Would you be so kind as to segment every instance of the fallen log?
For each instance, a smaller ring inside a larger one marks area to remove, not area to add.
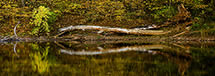
[[[54,37],[57,37],[65,33],[66,32],[77,29],[84,30],[99,30],[98,34],[99,33],[100,33],[104,31],[110,32],[121,33],[137,35],[160,35],[167,34],[174,30],[165,31],[161,30],[154,30],[142,29],[138,29],[132,28],[134,29],[119,28],[115,28],[99,26],[89,25],[78,25],[74,26],[70,26],[62,28],[59,29],[60,33]],[[177,14],[171,18],[163,24],[156,26],[152,26],[152,29],[159,29],[159,28],[172,26],[174,25],[182,28],[183,29],[190,26],[192,25],[191,15],[189,11],[188,12],[186,8],[185,8],[183,4],[180,4],[178,7],[178,14]],[[185,33],[182,29],[182,33],[175,35],[173,36],[175,37],[179,36],[190,31],[187,28]]]
[[[101,33],[101,31],[111,32],[120,33],[132,34],[137,35],[161,35],[169,33],[170,31],[163,32],[165,31],[161,30],[148,30],[134,29],[119,28],[106,27],[102,26],[87,25],[75,25],[77,26],[72,26],[61,28],[60,27],[59,31],[62,32],[55,36],[57,36],[62,35],[63,33],[73,30],[77,29],[82,30],[99,30],[99,33]]]

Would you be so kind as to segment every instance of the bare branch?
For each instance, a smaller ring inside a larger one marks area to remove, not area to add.
[[[14,29],[14,33],[15,37],[18,37],[16,33],[16,29],[18,25],[19,23],[20,25],[20,21],[17,21],[19,22],[15,25]]]

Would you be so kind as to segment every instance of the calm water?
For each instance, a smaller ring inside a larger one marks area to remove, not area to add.
[[[93,75],[98,75],[102,76],[104,75],[119,76],[123,75],[136,76],[140,75],[149,76],[165,76],[169,75],[180,76],[186,75],[187,76],[196,76],[209,75],[214,76],[215,64],[215,43],[211,42],[175,42],[174,43],[168,42],[158,42],[154,43],[146,42],[148,43],[140,42],[104,42],[99,42],[45,42],[22,42],[4,43],[0,43],[0,68],[1,76],[14,75],[21,75],[25,76],[38,75],[85,75]]]

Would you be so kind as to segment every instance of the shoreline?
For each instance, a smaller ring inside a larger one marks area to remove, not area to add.
[[[135,41],[154,42],[164,42],[162,41],[169,42],[175,42],[179,41],[190,42],[213,42],[215,41],[215,37],[203,37],[205,38],[197,37],[169,37],[153,36],[147,36],[143,37],[139,36],[73,36],[57,37],[58,38],[52,37],[48,37],[43,36],[39,37],[22,37],[14,38],[16,37],[6,38],[0,38],[0,43],[5,42],[51,42],[55,41],[59,42],[70,41],[77,41],[81,42],[90,41],[99,41],[97,42],[103,41],[107,41],[105,42],[111,41],[109,42],[113,41],[117,42],[130,41],[130,42]]]

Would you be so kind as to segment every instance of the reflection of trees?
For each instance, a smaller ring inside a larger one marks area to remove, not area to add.
[[[37,50],[37,52],[35,53],[30,54],[31,59],[32,57],[32,62],[33,70],[36,71],[36,69],[39,73],[48,72],[49,71],[49,67],[50,65],[47,59],[48,54],[49,50],[50,47],[48,46],[49,47],[45,47],[45,49],[41,51]],[[40,49],[38,48],[40,47],[36,47],[34,44],[34,48]]]
[[[174,44],[149,44],[123,43],[122,45],[111,43],[113,44],[94,44],[96,45],[90,44],[66,44],[59,43],[65,47],[59,49],[65,49],[70,52],[74,49],[74,52],[80,52],[83,48],[85,51],[92,50],[87,52],[103,51],[108,53],[103,54],[91,55],[79,55],[59,54],[59,51],[54,51],[59,47],[54,44],[50,43],[18,43],[16,47],[16,52],[19,56],[19,57],[14,53],[13,48],[13,44],[0,44],[0,60],[1,63],[0,68],[1,75],[33,75],[31,74],[38,75],[97,75],[141,75],[148,76],[157,75],[161,76],[172,75],[186,75],[190,76],[207,75],[213,75],[214,67],[215,51],[214,45],[208,46],[210,45],[205,45],[201,47],[198,45]],[[112,52],[108,52],[110,49],[115,50],[123,48],[130,48],[130,51]],[[96,48],[100,46],[102,48]],[[146,49],[146,51],[143,50]]]
[[[192,64],[191,62],[192,67],[190,68],[189,68],[188,72],[191,72],[189,73],[188,74],[188,75],[193,76],[200,76],[204,75],[213,76],[215,74],[214,70],[215,66],[214,63],[215,65],[215,51],[214,44],[210,44],[210,46],[208,46],[201,44],[201,46],[196,47],[192,47],[189,49],[193,50],[191,52],[193,60]]]
[[[172,59],[168,57],[156,54],[155,55],[151,54],[143,53],[141,54],[137,52],[133,52],[131,51],[127,53],[116,53],[110,54],[94,55],[86,56],[74,55],[66,56],[62,55],[63,57],[61,58],[66,58],[68,59],[61,60],[71,66],[71,68],[75,69],[77,73],[83,72],[87,75],[91,74],[102,75],[108,74],[115,75],[144,75],[148,76],[155,75],[162,75],[160,76],[167,75],[171,75],[173,74],[180,75],[180,72],[178,72],[179,66],[178,68],[178,64],[185,63],[189,63],[189,61],[183,61],[183,59],[177,58]],[[181,61],[181,63],[177,63],[174,61]],[[67,58],[69,57],[71,57],[71,58]]]
[[[56,58],[55,56],[56,54],[54,50],[55,49],[51,44],[47,43],[41,43],[37,42],[35,43],[17,43],[16,49],[16,53],[20,56],[19,57],[14,53],[13,48],[14,48],[13,44],[1,44],[0,42],[0,63],[1,61],[0,68],[0,75],[3,76],[15,76],[20,75],[29,76],[34,75],[38,76],[43,75],[49,75],[53,76],[55,75],[59,76],[65,73],[70,73],[70,67],[67,66],[62,64],[56,64]],[[49,69],[51,68],[60,68],[58,69]],[[52,52],[49,51],[52,50]]]

